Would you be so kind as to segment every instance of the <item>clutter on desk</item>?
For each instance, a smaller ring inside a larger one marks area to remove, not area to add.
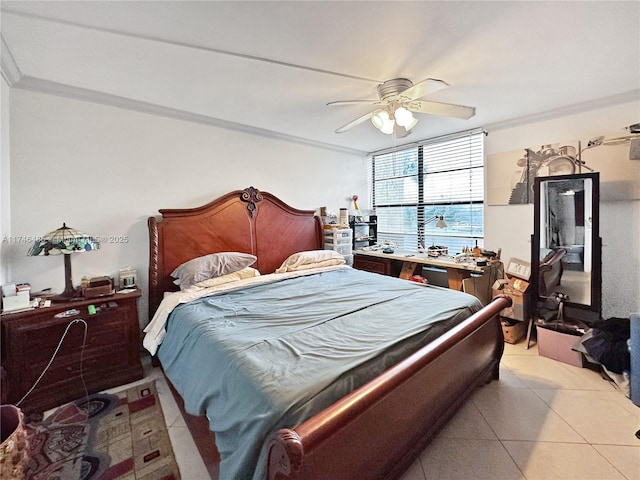
[[[360,248],[360,250],[367,251],[382,251],[386,248],[396,249],[398,245],[394,242],[389,240],[384,240],[380,242],[373,245],[371,245]]]
[[[488,259],[500,259],[501,249],[500,249],[496,252],[488,250],[482,250],[482,256]]]
[[[433,245],[424,249],[422,248],[418,248],[419,253],[427,253],[428,256],[433,257],[445,256],[448,255],[448,247],[444,246]]]

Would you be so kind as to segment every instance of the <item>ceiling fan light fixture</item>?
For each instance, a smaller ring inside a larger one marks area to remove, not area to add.
[[[373,125],[383,133],[388,134],[393,134],[394,121],[386,110],[382,110],[375,115],[371,117],[371,121]]]
[[[388,113],[384,110],[382,110],[371,117],[371,123],[379,130],[383,127],[385,116],[387,120],[389,117]]]
[[[394,115],[395,119],[398,125],[405,127],[405,128],[415,120],[413,115],[410,111],[403,107],[399,107],[395,110]]]
[[[392,134],[394,130],[394,126],[395,122],[391,119],[388,119],[384,124],[380,130],[382,133],[390,135]]]
[[[418,122],[418,119],[412,116],[412,118],[411,122],[407,125],[404,126],[404,128],[408,131],[412,129]]]

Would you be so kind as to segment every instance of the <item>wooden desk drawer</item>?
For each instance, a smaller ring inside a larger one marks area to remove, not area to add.
[[[385,275],[391,275],[391,264],[390,260],[386,259],[380,259],[372,257],[364,257],[360,255],[356,255],[354,259],[354,268]]]

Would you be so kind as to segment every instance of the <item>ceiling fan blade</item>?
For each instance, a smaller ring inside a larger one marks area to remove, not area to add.
[[[428,101],[413,101],[404,105],[409,111],[420,113],[426,113],[436,115],[446,116],[463,119],[468,119],[475,115],[475,107],[466,106],[453,104]]]
[[[397,99],[401,102],[407,102],[415,100],[436,92],[449,86],[445,81],[429,78],[418,83],[398,94]]]
[[[332,105],[341,105],[362,104],[369,104],[374,105],[381,104],[380,100],[347,100],[343,101],[337,101],[329,102],[326,104],[327,106]]]
[[[379,111],[380,110],[375,110],[373,111],[368,113],[360,117],[359,117],[352,121],[335,130],[335,133],[342,133],[359,124],[369,119]]]

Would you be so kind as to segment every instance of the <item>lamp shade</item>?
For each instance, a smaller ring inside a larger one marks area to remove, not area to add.
[[[68,228],[64,222],[62,227],[50,232],[37,240],[28,252],[28,256],[52,255],[78,253],[99,249],[99,244],[96,239],[86,234],[69,227]]]
[[[99,243],[95,238],[67,226],[64,222],[62,227],[50,232],[37,240],[28,252],[27,256],[44,256],[64,254],[65,280],[65,289],[63,293],[53,298],[54,301],[69,301],[77,297],[72,281],[70,255],[74,253],[80,253],[95,250],[99,248]]]

